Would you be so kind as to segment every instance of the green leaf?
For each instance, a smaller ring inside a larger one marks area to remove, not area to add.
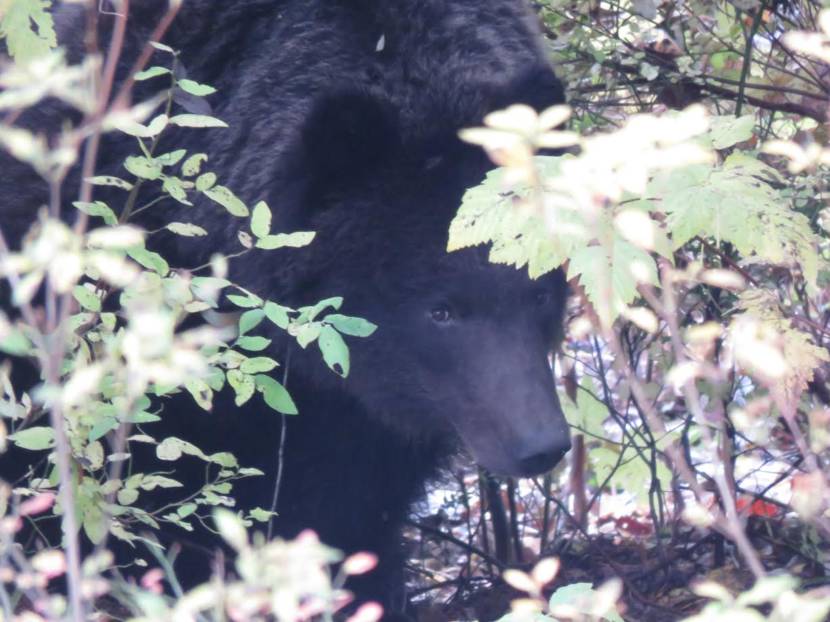
[[[182,174],[186,177],[192,177],[200,173],[202,164],[208,160],[207,154],[201,153],[197,153],[187,158],[182,166]]]
[[[124,167],[131,173],[137,177],[142,179],[153,180],[157,179],[161,176],[162,170],[162,165],[155,160],[142,156],[129,156],[124,163]]]
[[[29,450],[43,450],[53,448],[55,443],[54,432],[51,427],[31,427],[12,434],[8,437],[16,446]]]
[[[280,328],[284,330],[288,328],[290,321],[288,313],[290,309],[287,308],[270,301],[267,301],[264,306],[264,313],[269,320]]]
[[[242,362],[240,366],[240,371],[247,374],[252,374],[268,372],[278,366],[278,363],[269,357],[253,357]]]
[[[170,70],[167,68],[159,66],[153,66],[146,69],[135,74],[134,79],[136,81],[142,81],[146,80],[163,75],[169,74]]]
[[[733,116],[715,116],[710,119],[710,128],[704,138],[710,140],[712,148],[720,150],[726,149],[733,146],[738,143],[748,140],[752,137],[755,124],[755,115],[745,115],[737,118]]]
[[[93,312],[101,312],[101,300],[96,295],[93,290],[83,285],[78,285],[73,288],[73,296],[83,308]]]
[[[124,488],[119,490],[116,497],[119,504],[124,505],[130,505],[135,502],[139,498],[139,493],[137,489],[131,488]]]
[[[610,249],[598,245],[585,247],[575,251],[571,256],[568,271],[568,279],[578,277],[589,299],[604,322],[610,324],[619,313],[638,296],[637,287],[638,283],[658,284],[656,263],[649,253],[639,248],[615,234]]]
[[[117,224],[118,220],[115,214],[110,207],[101,201],[87,202],[76,201],[72,204],[80,211],[91,216],[101,217],[106,225],[112,226]],[[118,178],[110,178],[114,179]]]
[[[159,155],[153,159],[164,166],[173,166],[179,162],[186,154],[186,149],[179,149]]]
[[[83,520],[82,524],[84,532],[92,543],[96,545],[103,541],[107,533],[108,519],[105,517],[101,508],[95,506],[88,503],[82,508]]]
[[[553,231],[533,210],[517,209],[517,204],[527,200],[531,195],[531,187],[520,187],[505,193],[504,169],[495,169],[488,174],[480,185],[468,190],[462,198],[462,205],[450,226],[448,247],[450,251],[491,242],[490,261],[519,267],[527,266],[529,275],[534,278],[553,270],[565,261],[576,247],[586,244],[594,236],[588,234],[582,215],[578,211],[561,208],[552,213],[558,223]],[[551,157],[541,156],[534,159],[543,178],[554,178],[561,174],[561,162],[570,156]]]
[[[262,238],[268,236],[270,232],[272,216],[269,207],[264,201],[260,201],[254,206],[251,219],[251,232],[258,238]]]
[[[211,188],[216,184],[217,178],[216,174],[212,172],[207,172],[197,177],[195,184],[196,189],[200,192],[203,192]]]
[[[312,322],[301,325],[295,336],[300,347],[305,348],[319,337],[323,325],[318,322]]]
[[[152,47],[160,51],[172,54],[176,53],[172,47],[166,45],[155,41],[151,41],[150,44]]]
[[[161,276],[166,276],[170,271],[169,266],[165,259],[157,253],[148,250],[145,248],[135,247],[127,250],[128,256],[141,265],[148,269],[152,270]]]
[[[247,308],[253,308],[262,306],[263,302],[261,298],[253,294],[249,293],[244,296],[229,294],[226,296],[228,300],[238,307]]]
[[[207,231],[201,227],[191,223],[171,222],[166,225],[166,229],[178,235],[189,237],[196,236],[207,236]]]
[[[255,247],[266,250],[273,250],[286,247],[297,248],[305,246],[311,243],[315,235],[315,232],[296,232],[288,234],[283,234],[267,235],[258,239]]]
[[[87,439],[90,442],[98,440],[111,431],[117,429],[119,422],[113,415],[112,417],[106,416],[95,422],[88,434]]]
[[[168,193],[173,198],[183,204],[189,206],[193,204],[188,200],[186,191],[183,182],[175,176],[168,176],[164,178],[162,187],[164,191]]]
[[[276,516],[276,513],[271,511],[266,510],[259,507],[257,507],[249,511],[249,517],[254,520],[261,523],[267,523],[272,517]]]
[[[116,120],[115,125],[117,129],[126,134],[140,138],[153,138],[160,134],[166,127],[169,121],[167,115],[157,115],[147,126],[130,119],[120,119]]]
[[[204,380],[197,378],[190,378],[185,383],[185,388],[191,395],[198,406],[207,411],[211,410],[212,406],[213,391]]]
[[[377,328],[376,325],[362,318],[349,316],[338,314],[329,314],[324,317],[323,321],[331,325],[343,334],[360,337],[367,337],[374,333]]]
[[[238,461],[234,455],[228,452],[217,452],[209,456],[210,461],[215,464],[217,464],[225,468],[232,469],[236,468],[238,465]]]
[[[240,406],[247,402],[253,396],[255,389],[255,385],[253,377],[243,373],[237,369],[232,369],[227,371],[227,378],[229,384],[235,392],[235,405]]]
[[[242,336],[235,342],[235,346],[249,351],[256,352],[266,349],[270,344],[272,340],[259,336]]]
[[[194,503],[187,503],[178,507],[176,511],[177,515],[181,518],[185,518],[193,514],[197,510],[198,506]]]
[[[265,312],[261,309],[252,309],[245,312],[240,316],[239,323],[239,336],[243,336],[248,332],[260,324],[265,317]]]
[[[212,94],[217,91],[214,87],[196,82],[188,79],[181,79],[177,81],[177,86],[184,91],[198,97],[200,97]]]
[[[128,191],[133,188],[133,184],[115,176],[101,175],[103,176],[97,176],[86,178],[86,180],[94,185],[116,187]]]
[[[291,397],[286,389],[277,381],[269,376],[263,375],[258,375],[254,377],[257,390],[263,394],[263,398],[266,404],[274,410],[282,414],[289,415],[296,415],[298,411]]]
[[[224,128],[229,127],[225,122],[217,118],[208,115],[188,114],[178,114],[170,118],[170,123],[181,127],[198,128],[214,128],[219,127]]]
[[[775,179],[765,167],[752,163],[745,154],[732,154],[719,166],[697,165],[656,176],[647,192],[668,215],[666,222],[674,247],[678,248],[696,237],[731,243],[744,258],[753,258],[772,265],[799,266],[808,285],[815,290],[819,270],[818,241],[805,215],[792,209],[789,202],[768,182]]]
[[[203,194],[222,206],[231,214],[238,217],[246,217],[249,213],[248,209],[242,201],[229,189],[221,185],[217,185],[205,190]]]
[[[33,349],[33,345],[21,330],[10,327],[0,331],[0,351],[1,351],[13,356],[23,356],[31,353]]]
[[[194,456],[206,461],[209,461],[208,457],[197,447],[191,443],[175,437],[167,437],[156,448],[156,455],[160,460],[169,461],[173,461],[177,460],[184,454]]]
[[[328,308],[332,308],[335,310],[339,310],[343,303],[343,297],[337,296],[321,300],[311,307],[304,307],[300,309],[301,312],[298,318],[298,322],[306,322],[315,320],[320,313]]]
[[[151,491],[157,488],[161,488],[165,489],[183,487],[182,483],[164,476],[156,474],[148,474],[143,477],[139,486],[142,490]]]
[[[26,62],[48,53],[50,49],[58,46],[52,17],[49,10],[51,3],[45,0],[5,0],[0,6],[0,37],[6,38],[6,45],[9,55],[18,62]]]
[[[317,343],[323,355],[324,360],[330,369],[344,378],[348,376],[350,360],[348,347],[340,334],[333,328],[327,325],[323,325]]]
[[[604,428],[604,424],[610,415],[607,406],[596,397],[596,388],[592,379],[587,374],[582,377],[579,386],[576,402],[572,401],[567,395],[560,394],[560,402],[568,423],[576,431],[581,432],[594,439],[606,439],[608,435]]]

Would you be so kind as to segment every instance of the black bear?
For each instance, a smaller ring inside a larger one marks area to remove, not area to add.
[[[274,334],[273,357],[290,361],[287,384],[301,415],[289,418],[275,527],[288,536],[308,526],[318,531],[322,540],[346,551],[370,550],[380,554],[380,567],[356,587],[361,599],[375,599],[392,607],[404,600],[398,530],[413,501],[448,458],[465,447],[483,467],[501,474],[521,476],[539,474],[553,467],[570,447],[568,429],[557,400],[548,354],[559,336],[565,297],[564,275],[557,271],[535,281],[513,268],[488,263],[485,248],[446,253],[448,229],[465,189],[479,182],[490,166],[478,149],[461,145],[457,130],[479,124],[488,111],[519,101],[541,108],[563,101],[562,89],[549,66],[531,7],[523,0],[196,0],[186,3],[162,41],[176,50],[188,76],[219,89],[209,100],[213,114],[230,124],[227,130],[173,135],[174,145],[209,153],[211,167],[245,202],[268,201],[275,214],[275,228],[317,231],[315,242],[302,250],[250,253],[231,263],[231,278],[254,291],[294,307],[332,296],[344,296],[346,313],[367,318],[379,326],[371,337],[352,341],[352,371],[345,381],[329,371],[316,354],[291,346],[289,337]],[[193,440],[207,449],[233,451],[244,463],[261,468],[269,477],[240,482],[235,495],[244,506],[270,507],[281,427],[279,417],[250,402],[241,410],[220,398],[209,416],[181,399],[165,406],[164,431]],[[212,251],[238,249],[236,225],[216,205],[197,203],[186,220],[205,224],[212,237],[199,245],[177,246],[174,240],[163,242],[164,255],[194,266]],[[14,205],[3,204],[0,221],[8,238],[17,239],[44,198],[16,164],[4,163],[8,172],[0,183],[0,197],[18,197]],[[166,8],[166,1],[133,2],[124,66],[128,66]],[[100,161],[104,170],[135,145],[117,138],[104,144]],[[77,7],[67,7],[58,21],[65,42],[84,20]],[[173,206],[149,211],[144,225],[154,228],[153,211],[169,221]],[[162,90],[167,85],[150,80],[141,88]],[[105,32],[112,16],[100,15]]]

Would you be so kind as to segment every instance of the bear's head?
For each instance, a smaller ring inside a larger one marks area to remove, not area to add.
[[[466,188],[479,182],[489,165],[479,150],[463,146],[456,138],[430,139],[418,145],[399,144],[395,113],[373,97],[352,94],[327,99],[311,118],[304,139],[310,175],[301,213],[290,226],[318,231],[314,243],[284,259],[270,287],[295,306],[334,296],[344,296],[343,314],[362,316],[379,326],[370,338],[348,339],[352,361],[349,377],[341,380],[307,355],[291,372],[311,375],[322,390],[345,391],[362,405],[366,414],[417,443],[454,439],[466,447],[478,463],[495,473],[522,476],[539,474],[553,467],[570,448],[568,427],[557,398],[549,355],[560,339],[566,293],[565,276],[558,270],[535,280],[513,267],[489,263],[486,247],[447,252],[448,229]]]

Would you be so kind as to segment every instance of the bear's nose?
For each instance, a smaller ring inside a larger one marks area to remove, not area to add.
[[[570,439],[565,439],[563,442],[542,452],[537,452],[520,459],[518,463],[520,474],[526,477],[538,475],[548,471],[558,464],[571,447]]]

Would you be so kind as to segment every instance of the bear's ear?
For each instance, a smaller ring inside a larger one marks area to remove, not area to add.
[[[302,139],[305,158],[304,162],[313,184],[321,183],[329,188],[367,175],[371,176],[377,167],[399,148],[400,136],[397,115],[392,105],[364,92],[343,92],[324,96],[317,101],[306,121],[302,131]]]

